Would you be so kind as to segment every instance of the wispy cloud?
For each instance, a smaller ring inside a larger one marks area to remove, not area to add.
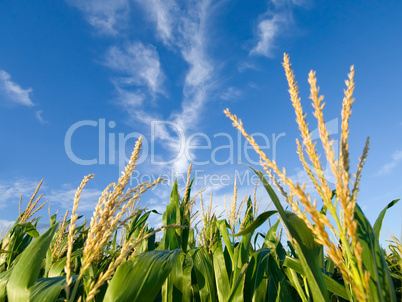
[[[35,116],[39,122],[43,123],[44,124],[48,122],[43,118],[42,113],[43,115],[43,110],[39,110],[35,111]]]
[[[157,118],[155,113],[149,113],[145,111],[146,100],[155,100],[157,95],[164,93],[163,84],[165,76],[162,70],[158,53],[155,47],[151,45],[146,45],[137,41],[138,42],[127,43],[122,47],[114,46],[110,47],[106,53],[103,64],[115,71],[117,76],[111,80],[116,90],[117,95],[116,100],[117,104],[125,109],[130,116],[138,122],[148,125]]]
[[[250,51],[250,55],[262,55],[268,57],[272,57],[272,50],[275,46],[274,41],[278,34],[280,29],[280,24],[284,22],[283,17],[279,15],[275,15],[270,19],[265,19],[260,22],[258,26],[258,42],[256,46]]]
[[[33,92],[31,88],[24,89],[19,85],[11,80],[10,74],[3,70],[0,70],[0,91],[7,99],[7,100],[12,102],[16,104],[31,107],[35,106],[30,97],[30,93]]]
[[[128,90],[121,87],[120,87],[119,83],[115,83],[114,86],[115,84],[116,91],[118,95],[117,100],[118,104],[122,105],[127,111],[138,110],[143,103],[146,97],[144,93],[140,90],[139,89],[132,91],[128,91]]]
[[[256,32],[256,44],[249,52],[250,55],[259,55],[269,57],[273,57],[273,51],[277,45],[276,46],[276,41],[280,34],[286,31],[292,25],[293,21],[292,11],[295,6],[306,8],[310,7],[310,0],[294,0],[290,1],[286,0],[274,0],[266,12],[259,16],[259,20]],[[292,28],[294,28],[293,24]]]
[[[393,153],[390,161],[381,167],[379,171],[378,170],[378,175],[382,175],[390,173],[396,166],[402,162],[402,150],[398,150]]]
[[[172,17],[172,15],[178,13],[178,8],[174,0],[150,0],[146,1],[138,0],[134,0],[143,6],[145,10],[148,14],[150,20],[156,24],[156,29],[158,35],[165,44],[169,44],[173,38],[173,26],[177,26],[177,19]]]
[[[33,90],[29,88],[24,89],[18,84],[11,80],[10,74],[3,70],[0,70],[0,97],[4,96],[5,101],[12,104],[29,107],[32,108],[36,106],[31,99],[30,95]],[[42,123],[46,123],[42,116],[43,110],[35,110],[35,116],[38,121]]]
[[[76,7],[83,12],[86,19],[99,33],[107,35],[114,35],[118,34],[120,30],[126,26],[126,22],[128,18],[130,9],[130,4],[129,0],[88,0],[84,1],[78,0],[66,0],[69,4]]]
[[[209,40],[208,23],[212,10],[210,0],[190,1],[185,4],[178,5],[174,0],[151,0],[145,1],[135,0],[144,10],[149,21],[154,24],[156,36],[160,38],[167,50],[180,54],[182,58],[188,65],[183,84],[183,96],[180,108],[173,109],[168,120],[176,124],[185,135],[200,121],[200,113],[204,108],[213,84],[214,65],[209,57],[208,50]],[[118,103],[124,107],[136,121],[147,123],[158,119],[158,112],[155,107],[152,113],[145,109],[146,101],[150,99],[154,101],[158,94],[164,94],[163,87],[164,75],[162,70],[158,52],[155,46],[138,41],[110,47],[106,53],[104,64],[124,76],[111,79],[116,88]],[[80,9],[85,15],[88,22],[107,33],[118,34],[120,24],[125,22],[128,15],[123,15],[120,23],[118,15],[130,7],[128,1],[97,1],[93,0],[85,2],[74,0],[66,0]],[[158,139],[171,154],[176,154],[184,143],[184,137],[179,135],[176,128],[162,126],[157,131],[159,135]],[[173,164],[176,171],[183,172],[188,168],[188,159],[183,156]]]
[[[0,238],[2,238],[4,233],[8,230],[10,229],[10,228],[14,223],[14,221],[12,221],[8,220],[0,219]]]
[[[51,204],[56,204],[61,207],[67,210],[71,210],[73,206],[74,199],[76,191],[76,188],[61,188],[63,189],[53,190],[45,196],[50,200]],[[84,188],[81,195],[80,201],[78,207],[78,211],[93,211],[95,208],[99,198],[103,192],[100,190],[88,188]],[[66,187],[70,187],[69,185]]]
[[[13,181],[1,181],[0,184],[0,203],[0,208],[4,208],[9,204],[14,207],[18,202],[21,195],[22,195],[22,207],[24,208],[28,202],[38,185],[40,181],[25,179],[18,179]],[[64,185],[59,189],[50,189],[46,187],[46,184],[43,184],[40,189],[39,194],[44,193],[43,201],[49,200],[51,204],[56,204],[65,209],[71,209],[73,205],[74,197],[77,188],[69,184]],[[92,211],[95,207],[99,198],[101,195],[102,191],[100,190],[89,188],[84,188],[81,197],[79,208],[82,211]]]
[[[241,73],[248,70],[258,70],[258,67],[257,67],[253,64],[246,62],[241,62],[239,63],[237,68],[239,73]]]
[[[310,0],[272,0],[273,4],[277,7],[281,7],[285,6],[289,7],[289,5],[293,5],[298,6],[308,7],[310,6],[312,1]]]
[[[242,95],[241,90],[235,87],[229,87],[220,95],[221,99],[226,100],[232,100],[237,99]]]
[[[114,80],[119,87],[130,86],[145,86],[153,93],[161,91],[160,85],[163,81],[163,73],[162,71],[158,53],[153,45],[145,45],[140,42],[127,43],[124,47],[120,48],[116,46],[112,46],[107,52],[105,59],[105,65],[114,70],[124,74],[126,76]]]
[[[149,2],[141,2],[145,9],[150,15],[152,20],[155,24],[157,32],[164,42],[174,49],[178,50],[184,60],[189,66],[183,85],[183,98],[180,110],[172,113],[169,119],[179,127],[181,132],[186,135],[191,128],[196,126],[200,119],[200,114],[204,107],[208,99],[208,94],[212,86],[213,81],[212,76],[214,69],[208,54],[208,27],[207,23],[211,13],[210,0],[189,2],[188,7],[179,9],[174,0],[167,1],[153,0]],[[177,129],[169,128],[162,126],[159,130],[159,135],[158,139],[169,149],[172,154],[178,154],[183,146],[185,147],[185,136],[178,133]],[[174,162],[173,166],[176,171],[180,173],[187,170],[189,163],[189,159],[183,155]],[[193,153],[188,150],[182,154],[190,154],[190,157],[195,157]]]
[[[18,203],[21,194],[23,196],[23,201],[30,198],[34,192],[38,185],[39,181],[35,181],[23,179],[18,179],[13,181],[4,181],[0,182],[0,208],[4,208],[9,204],[13,204]]]

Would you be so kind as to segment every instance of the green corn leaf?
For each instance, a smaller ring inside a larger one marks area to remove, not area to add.
[[[349,299],[349,297],[345,287],[334,280],[330,277],[324,274],[323,275],[324,281],[329,291],[340,297],[341,297],[347,300]],[[295,271],[301,275],[306,276],[304,273],[302,266],[299,260],[286,256],[285,260],[283,265]]]
[[[195,249],[196,247],[195,230],[193,229],[189,229],[188,243],[187,243],[188,245],[188,249]]]
[[[333,274],[334,274],[335,270],[335,264],[332,259],[328,257],[326,260],[325,267],[325,269],[328,273]]]
[[[190,301],[192,296],[191,276],[191,272],[193,267],[193,262],[192,258],[186,258],[186,254],[182,252],[176,256],[175,263],[171,272],[168,278],[165,282],[162,288],[162,301]]]
[[[192,185],[194,181],[194,178],[193,178],[186,189],[185,196],[186,194],[186,198],[185,200],[183,199],[180,205],[181,224],[182,226],[186,226],[186,228],[182,229],[181,232],[181,244],[183,252],[187,252],[189,240],[190,225],[191,215],[189,208],[191,189]]]
[[[162,222],[164,226],[175,224],[180,224],[180,208],[178,188],[177,184],[177,180],[176,178],[171,194],[170,198],[170,202],[165,211],[162,217]],[[163,241],[164,243],[164,247],[160,247],[169,250],[173,250],[179,248],[180,246],[178,238],[181,233],[177,234],[175,229],[164,229],[164,236]]]
[[[126,232],[126,240],[130,239],[131,238],[137,238],[142,229],[145,225],[148,219],[151,212],[154,212],[152,211],[148,211],[142,214],[139,214],[136,215],[129,221],[127,226],[125,226]]]
[[[56,222],[57,218],[57,214],[53,214],[55,215],[51,215],[49,218],[50,226],[53,226]]]
[[[49,247],[55,232],[57,228],[57,224],[55,224],[28,246],[21,255],[20,259],[13,269],[13,271],[7,284],[7,296],[9,302],[25,302],[29,300],[31,290],[39,275],[42,265],[43,260]]]
[[[232,271],[229,278],[230,282],[230,286],[231,292],[235,285],[235,284],[239,279],[239,277],[241,273],[242,265],[248,262],[244,262],[243,264],[242,257],[243,252],[245,249],[244,245],[243,240],[235,246],[234,253],[234,262],[232,262]],[[231,301],[235,302],[239,302],[243,300],[243,298],[242,287],[238,287],[237,291],[232,293],[231,296],[232,296]]]
[[[299,277],[298,276],[295,270],[285,267],[282,268],[288,278],[290,283],[296,290],[299,295],[299,296],[303,302],[308,302],[308,300],[306,296],[302,286],[300,283]]]
[[[382,210],[377,219],[373,227],[373,229],[379,241],[380,237],[380,233],[382,226],[383,220],[385,216],[387,210],[396,204],[400,199],[396,199],[391,202]]]
[[[133,301],[133,302],[142,301],[146,302],[153,301],[161,289],[163,284],[168,277],[174,265],[175,258],[178,253],[180,253],[180,250],[174,250],[172,251],[152,251],[141,254],[135,258],[135,262],[130,260],[125,262],[118,267],[115,274],[111,280],[104,297],[104,302]]]
[[[355,219],[357,223],[357,228],[356,235],[363,249],[362,254],[362,260],[365,267],[370,273],[370,280],[369,284],[370,288],[370,301],[392,302],[396,302],[396,297],[392,279],[385,259],[374,230],[358,205],[355,206]]]
[[[276,211],[268,211],[261,214],[249,225],[246,228],[239,232],[231,236],[240,236],[248,234],[252,232],[260,226],[271,216],[276,213],[278,212]]]
[[[230,279],[232,295],[231,293],[231,301],[235,302],[237,301],[242,302],[244,299],[243,291],[244,285],[244,278],[240,279],[239,278],[242,273],[242,270],[245,264],[248,264],[250,254],[251,242],[252,237],[254,230],[242,235],[241,243],[237,244],[234,250],[234,258],[232,269],[232,274]],[[247,202],[247,209],[246,211],[247,215],[243,219],[245,228],[246,228],[253,223],[253,210],[251,198],[249,198]],[[236,287],[236,291],[232,291],[237,282],[240,282],[241,286],[237,285]]]
[[[68,258],[64,257],[63,258],[53,264],[50,269],[48,273],[48,277],[57,277],[61,276],[64,270],[65,265],[66,266],[67,259]],[[71,261],[73,261],[77,258],[83,255],[82,254],[83,249],[82,248],[72,252],[71,257]]]
[[[220,301],[225,301],[230,294],[230,286],[229,279],[225,262],[225,259],[221,240],[218,239],[214,244],[212,250],[214,271],[217,290],[217,294]]]
[[[51,302],[56,301],[65,285],[66,279],[65,275],[60,277],[50,278],[46,278],[38,279],[33,286],[31,291],[30,302],[44,302],[48,301]],[[77,278],[77,275],[71,276],[74,282]]]
[[[29,222],[24,224],[26,227],[25,231],[26,233],[27,234],[33,238],[38,238],[39,236],[39,234],[35,226],[31,225],[33,224]]]
[[[314,240],[312,232],[311,232],[303,221],[293,213],[284,210],[280,201],[272,187],[271,187],[261,171],[257,171],[251,167],[250,167],[257,175],[270,196],[282,219],[290,235],[296,240],[297,244],[295,247],[297,254],[301,261],[302,266],[310,287],[314,301],[329,301],[329,297],[328,294],[319,263],[317,249],[317,245]]]
[[[21,224],[17,221],[7,233],[2,241],[2,246],[7,248],[5,249],[13,253],[4,253],[0,254],[0,267],[5,265],[6,262],[8,268],[12,263],[15,259],[17,254],[20,253],[29,245],[33,238],[37,238],[39,235],[35,227],[29,222]]]
[[[276,238],[277,229],[280,223],[280,220],[278,220],[269,230],[264,239],[264,247],[273,248],[275,248],[277,244],[277,236]]]
[[[230,291],[230,293],[229,297],[224,301],[229,302],[239,300],[236,296],[239,288],[241,293],[243,292],[243,287],[240,287],[240,284],[244,284],[245,273],[247,269],[248,265],[248,263],[245,263],[241,269],[240,273],[237,278],[236,281],[232,287]]]
[[[4,250],[0,249],[0,253],[16,254],[19,252],[15,251],[12,251]]]
[[[189,253],[192,255],[194,266],[194,270],[199,291],[200,298],[201,302],[213,302],[218,301],[216,294],[216,288],[214,278],[214,273],[213,266],[211,258],[204,248],[200,248]]]
[[[217,222],[217,224],[220,234],[221,235],[223,239],[227,250],[230,256],[232,263],[234,263],[234,249],[230,240],[228,230],[230,227],[227,222],[226,220],[221,220]]]
[[[252,254],[246,274],[245,282],[244,299],[245,302],[251,301],[256,302],[261,301],[265,301],[267,293],[268,279],[268,257],[271,252],[270,249],[263,248]]]
[[[269,273],[268,290],[268,301],[276,300],[277,301],[289,301],[289,302],[293,301],[290,290],[289,286],[288,286],[286,278],[283,272],[280,268],[279,265],[274,258],[271,253],[268,257],[268,269]]]
[[[0,302],[2,302],[6,301],[7,295],[7,285],[8,281],[10,278],[13,268],[10,269],[4,272],[0,273]]]

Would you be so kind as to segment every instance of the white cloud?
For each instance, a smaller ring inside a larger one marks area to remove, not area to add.
[[[30,88],[24,89],[20,86],[11,80],[11,76],[5,70],[0,70],[0,93],[3,93],[6,97],[8,99],[16,104],[31,107],[35,105],[30,98],[30,94],[33,90]]]
[[[23,195],[23,202],[30,198],[39,184],[39,181],[35,181],[23,179],[20,179],[12,181],[4,181],[0,182],[0,208],[6,207],[8,203],[13,204],[17,204],[21,195]]]
[[[2,94],[6,101],[19,105],[33,108],[36,105],[32,101],[30,95],[32,88],[23,89],[20,85],[12,81],[10,74],[5,71],[0,69],[0,98]],[[35,110],[35,116],[38,121],[42,123],[46,123],[42,116],[43,110]]]
[[[208,99],[208,94],[212,86],[212,77],[214,68],[207,51],[208,43],[208,29],[207,22],[211,13],[210,0],[191,2],[188,7],[179,9],[173,0],[167,1],[153,0],[149,2],[140,1],[156,26],[156,30],[163,42],[176,50],[178,50],[189,67],[185,77],[183,88],[183,98],[180,111],[172,113],[169,120],[175,123],[186,136],[189,130],[197,125],[200,119],[201,113]],[[178,154],[184,144],[184,136],[180,136],[177,131],[173,131],[166,128],[160,127],[158,134],[158,138],[169,151],[172,154]],[[172,164],[175,171],[180,173],[185,172],[188,168],[189,160],[186,156],[182,156]],[[187,149],[187,153],[193,158],[194,154]],[[144,120],[148,120],[152,119],[152,115]]]
[[[250,51],[249,55],[259,55],[269,57],[273,57],[273,50],[276,46],[276,40],[280,34],[284,32],[290,28],[294,29],[293,13],[292,12],[295,7],[301,7],[307,10],[311,5],[311,0],[273,0],[272,5],[269,9],[258,17],[259,22],[256,33],[256,44]]]
[[[382,175],[390,173],[392,169],[394,169],[401,161],[402,163],[402,150],[397,150],[392,154],[392,158],[389,162],[382,166],[378,172],[378,175]]]
[[[238,68],[237,68],[240,73],[241,73],[247,70],[254,70],[258,71],[258,68],[254,65],[250,63],[246,62],[242,62],[238,64]]]
[[[203,109],[208,100],[208,96],[209,92],[212,87],[214,67],[207,53],[208,39],[208,20],[211,13],[210,9],[210,0],[200,1],[197,6],[192,7],[188,14],[182,17],[183,22],[179,31],[180,35],[177,44],[185,61],[189,64],[189,69],[187,73],[183,89],[184,98],[182,104],[182,111],[174,116],[175,120],[183,129],[186,133],[198,124]],[[175,164],[174,167],[178,172],[186,172],[188,165],[188,160],[183,158]],[[195,156],[190,152],[193,158]]]
[[[44,123],[48,122],[42,117],[43,110],[38,110],[36,111],[35,112],[35,116],[40,122],[44,124]]]
[[[18,202],[21,194],[22,196],[22,208],[24,208],[28,202],[40,182],[38,181],[23,179],[19,179],[14,181],[0,181],[0,208],[4,208],[9,204],[14,207]],[[42,184],[37,197],[44,192],[45,196],[41,199],[44,201],[49,200],[50,204],[57,204],[63,208],[71,210],[72,209],[76,188],[70,185],[66,185],[59,189],[46,190],[46,186]],[[98,200],[101,195],[102,191],[100,190],[88,188],[84,188],[79,206],[80,211],[94,210]]]
[[[189,67],[183,85],[183,99],[180,109],[172,112],[168,120],[175,123],[187,134],[191,127],[195,127],[200,119],[200,114],[206,103],[213,83],[212,78],[214,68],[207,51],[209,33],[207,23],[211,13],[210,0],[192,1],[179,6],[174,0],[154,0],[144,1],[136,0],[144,9],[151,22],[155,24],[155,31],[168,49],[180,53],[182,57]],[[140,42],[131,42],[122,47],[114,46],[107,51],[104,64],[124,76],[112,79],[118,95],[117,100],[135,120],[149,124],[153,120],[157,119],[158,115],[154,109],[151,114],[144,109],[146,99],[150,98],[154,101],[157,94],[163,94],[162,84],[164,77],[156,48],[151,45],[145,45]],[[82,10],[88,19],[96,17],[106,21],[97,25],[105,23],[104,31],[117,34],[118,26],[121,22],[117,22],[116,14],[129,7],[126,1],[100,1],[78,2],[78,0],[67,0]],[[178,141],[176,132],[171,129],[160,130],[160,141],[171,154],[177,154],[179,146],[184,143],[182,139]],[[173,164],[176,171],[183,172],[188,168],[188,159],[183,156]]]
[[[153,93],[161,91],[160,86],[164,77],[161,68],[158,54],[155,47],[151,45],[144,45],[138,41],[134,43],[130,43],[121,48],[114,46],[110,48],[107,52],[105,60],[105,65],[112,69],[117,71],[126,75],[125,77],[114,80],[114,81],[120,88],[126,86],[145,86]]]
[[[53,190],[47,195],[47,199],[49,199],[52,204],[56,204],[67,210],[72,210],[76,189],[65,189]],[[93,211],[97,204],[98,200],[102,193],[102,191],[96,189],[84,188],[81,195],[80,201],[78,205],[78,211]]]
[[[14,223],[15,221],[6,220],[2,219],[0,219],[0,238],[4,237],[3,236],[10,228]]]
[[[119,30],[125,27],[129,14],[130,6],[128,0],[87,0],[83,1],[79,0],[66,0],[69,4],[76,7],[83,12],[88,23],[98,30],[101,34],[110,35],[114,35],[118,34]]]
[[[302,6],[306,7],[310,6],[311,2],[311,0],[276,0],[272,0],[273,3],[276,7],[289,6],[289,4],[292,4],[296,6]]]
[[[118,100],[119,104],[120,104],[128,110],[132,109],[137,108],[141,105],[142,105],[145,98],[145,95],[140,91],[134,91],[136,92],[126,90],[116,85],[115,87],[118,93]]]
[[[285,21],[280,15],[276,15],[269,19],[265,19],[260,22],[258,26],[258,42],[256,46],[250,51],[250,55],[262,55],[268,57],[272,57],[272,50],[275,46],[274,41],[278,34],[281,27],[280,25]]]
[[[240,90],[235,87],[228,87],[227,90],[222,93],[220,97],[224,100],[231,100],[239,98],[241,95],[241,90]]]
[[[150,20],[152,20],[156,25],[157,32],[159,36],[165,44],[169,44],[173,37],[173,23],[177,21],[176,19],[172,18],[172,14],[178,10],[176,4],[173,0],[150,0],[146,1],[140,0],[135,0],[144,7],[146,11],[149,15]]]

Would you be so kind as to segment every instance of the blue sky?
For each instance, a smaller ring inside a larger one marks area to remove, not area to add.
[[[316,126],[311,113],[307,76],[311,69],[315,70],[326,104],[324,114],[333,132],[332,139],[339,140],[339,121],[345,80],[351,65],[355,65],[355,99],[350,127],[350,146],[353,170],[361,153],[367,136],[371,139],[369,156],[364,170],[358,202],[372,222],[387,203],[402,196],[401,174],[402,162],[402,107],[400,89],[402,77],[402,23],[400,19],[402,4],[398,1],[276,1],[138,0],[114,0],[18,1],[5,0],[0,3],[0,224],[3,229],[18,216],[18,200],[21,193],[26,204],[40,179],[45,178],[41,191],[50,202],[52,211],[71,209],[75,190],[84,176],[95,172],[95,178],[87,185],[79,211],[89,217],[99,195],[107,184],[116,180],[139,135],[144,137],[143,157],[131,185],[163,175],[169,184],[163,184],[142,198],[143,205],[162,212],[167,203],[172,180],[186,171],[190,161],[197,172],[195,189],[205,188],[204,196],[214,192],[213,200],[218,212],[223,208],[223,196],[232,194],[234,176],[240,177],[239,196],[253,195],[252,173],[238,161],[256,166],[257,158],[224,115],[223,110],[228,107],[242,119],[249,133],[256,133],[257,142],[265,146],[266,154],[287,168],[288,174],[300,181],[307,180],[297,159],[295,140],[299,135],[287,89],[287,83],[281,64],[284,52],[289,53],[296,76],[312,132]],[[399,237],[401,232],[401,207],[400,203],[387,214],[383,227]],[[259,189],[263,205],[268,203],[268,195]],[[47,214],[44,210],[42,223],[47,222]]]

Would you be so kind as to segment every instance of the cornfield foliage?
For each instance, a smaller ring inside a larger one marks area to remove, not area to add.
[[[368,150],[368,140],[355,175],[349,172],[348,127],[354,86],[352,66],[342,107],[342,128],[339,159],[335,157],[323,119],[323,97],[319,96],[314,71],[309,76],[313,106],[318,123],[322,145],[336,182],[333,188],[324,178],[317,152],[310,136],[294,78],[287,55],[284,56],[284,64],[292,102],[303,141],[297,143],[299,157],[321,200],[321,209],[308,195],[303,184],[294,183],[274,162],[269,160],[245,130],[241,121],[227,110],[226,114],[259,154],[263,172],[250,167],[258,177],[275,209],[258,214],[258,203],[250,197],[237,205],[237,186],[235,182],[234,196],[227,208],[226,220],[212,211],[212,204],[204,208],[202,193],[192,194],[191,165],[189,170],[184,195],[180,197],[177,181],[173,186],[169,202],[162,217],[163,227],[154,230],[148,223],[149,215],[153,212],[140,207],[138,202],[142,194],[163,180],[159,179],[152,183],[143,183],[134,188],[126,188],[141,150],[141,138],[137,143],[129,163],[118,181],[109,185],[101,195],[90,222],[78,224],[77,208],[85,185],[94,175],[85,176],[76,193],[71,214],[59,217],[55,214],[50,217],[50,228],[40,236],[37,229],[39,218],[31,218],[44,204],[38,206],[43,195],[37,196],[40,184],[12,227],[4,235],[0,243],[0,301],[203,301],[401,301],[402,263],[402,244],[396,237],[391,238],[387,251],[380,246],[379,240],[382,223],[387,210],[396,204],[398,200],[391,201],[379,215],[374,225],[370,224],[357,202],[360,176]],[[197,215],[192,209],[199,197],[202,211]],[[282,202],[275,192],[283,194]]]

